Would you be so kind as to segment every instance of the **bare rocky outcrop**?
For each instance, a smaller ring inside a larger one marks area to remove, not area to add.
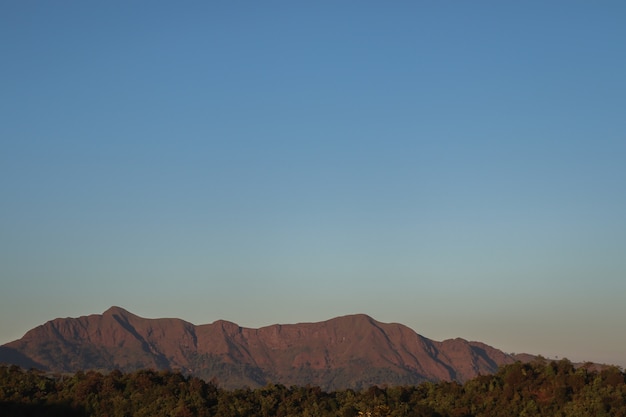
[[[465,381],[478,375],[492,373],[501,365],[515,362],[515,358],[485,344],[458,339],[437,342],[424,337],[407,327],[397,323],[382,323],[362,314],[339,317],[322,322],[276,325],[253,329],[222,320],[198,326],[179,319],[148,319],[137,316],[119,307],[112,307],[102,314],[53,320],[31,330],[23,338],[0,347],[0,361],[57,372],[72,372],[89,369],[129,371],[142,368],[171,369],[217,381],[223,387],[261,386],[271,382],[289,385],[317,385],[325,389],[362,388],[374,385],[412,384],[427,381]]]

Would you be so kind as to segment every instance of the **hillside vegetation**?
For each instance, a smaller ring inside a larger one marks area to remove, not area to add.
[[[271,384],[261,388],[228,390],[220,387],[218,381],[206,382],[196,377],[188,377],[176,372],[144,370],[127,373],[116,371],[105,374],[97,372],[79,372],[72,375],[52,375],[33,370],[25,371],[16,366],[0,366],[0,416],[89,416],[100,417],[147,416],[214,416],[227,417],[312,416],[369,417],[398,416],[416,417],[509,416],[556,416],[579,417],[626,416],[626,374],[616,367],[609,367],[598,371],[588,367],[575,368],[568,360],[548,362],[541,359],[530,363],[515,363],[501,367],[496,374],[476,377],[462,384],[455,382],[425,383],[410,386],[374,387],[358,391],[350,389],[326,392],[315,386],[287,386]]]

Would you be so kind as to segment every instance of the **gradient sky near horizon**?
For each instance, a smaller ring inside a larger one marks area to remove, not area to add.
[[[626,3],[621,1],[323,2],[58,2],[4,1],[0,5],[0,344],[19,338],[29,329],[54,318],[100,313],[115,304],[143,317],[179,317],[199,325],[224,318],[246,327],[324,320],[344,314],[365,313],[382,322],[400,322],[434,340],[459,337],[481,341],[508,352],[522,352],[626,365],[626,24]]]

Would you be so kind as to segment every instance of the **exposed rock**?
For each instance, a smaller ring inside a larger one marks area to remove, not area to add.
[[[179,319],[144,319],[118,307],[112,307],[102,314],[53,320],[28,332],[23,338],[0,347],[0,361],[57,372],[73,372],[87,369],[132,371],[140,368],[173,369],[208,379],[215,379],[223,387],[261,386],[271,382],[287,385],[318,385],[324,389],[361,388],[376,385],[412,384],[427,381],[454,380],[462,382],[481,374],[493,373],[501,365],[515,362],[515,358],[482,343],[456,339],[441,342],[433,341],[400,324],[378,322],[366,315],[349,315],[322,322],[276,325],[253,329],[222,320],[209,324],[197,326]]]

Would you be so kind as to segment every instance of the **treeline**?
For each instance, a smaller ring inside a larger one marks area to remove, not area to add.
[[[216,382],[207,382],[195,377],[188,377],[176,372],[143,370],[130,373],[115,371],[104,374],[97,372],[80,372],[73,375],[50,375],[34,370],[25,371],[15,366],[0,366],[0,416],[153,417],[189,417],[193,416],[246,417],[292,416],[375,417],[393,416],[416,417],[501,417],[520,416],[581,417],[626,416],[626,375],[616,366],[597,371],[585,366],[576,368],[567,359],[556,362],[539,361],[503,366],[497,374],[480,376],[463,384],[452,382],[424,383],[414,386],[372,387],[363,391],[345,390],[326,392],[317,387],[286,386],[271,384],[259,389],[224,390]]]

